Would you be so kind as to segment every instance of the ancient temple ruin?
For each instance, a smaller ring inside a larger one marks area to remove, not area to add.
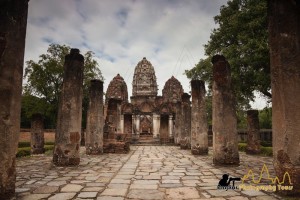
[[[105,125],[106,129],[104,138],[109,138],[109,135],[114,134],[120,138],[126,138],[127,141],[134,142],[140,142],[145,141],[151,143],[173,143],[175,138],[177,144],[180,139],[182,128],[180,124],[182,112],[182,97],[184,92],[181,83],[173,76],[168,80],[166,82],[162,92],[162,96],[158,96],[158,89],[154,67],[152,65],[145,57],[135,67],[132,85],[132,96],[130,97],[131,103],[128,102],[128,94],[126,82],[124,80],[119,74],[111,81],[106,92],[105,107]],[[190,102],[188,106],[190,108]]]

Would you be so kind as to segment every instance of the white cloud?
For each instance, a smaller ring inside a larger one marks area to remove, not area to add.
[[[258,110],[262,109],[266,107],[272,107],[272,103],[270,102],[269,101],[266,97],[262,96],[261,93],[260,93],[256,91],[257,92],[254,92],[255,97],[253,102],[252,100],[250,103],[252,109],[258,109]]]
[[[105,78],[104,91],[113,77],[118,73],[122,75],[127,83],[129,90],[129,96],[131,96],[131,86],[134,68],[141,59],[145,57],[152,63],[155,68],[160,94],[165,82],[173,75],[181,82],[186,92],[190,92],[189,81],[183,73],[185,69],[192,68],[200,59],[204,57],[204,50],[203,45],[208,41],[212,29],[216,26],[214,22],[213,17],[219,13],[220,6],[226,4],[226,0],[208,0],[204,1],[194,0],[187,0],[183,1],[177,0],[100,0],[53,0],[49,1],[31,0],[29,4],[28,26],[26,43],[25,60],[34,59],[36,61],[39,55],[46,52],[48,45],[52,42],[69,45],[69,46],[79,48],[83,53],[88,50],[95,52],[96,58],[100,64],[100,68]]]

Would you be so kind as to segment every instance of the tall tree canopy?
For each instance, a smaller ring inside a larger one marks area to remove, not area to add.
[[[25,71],[24,78],[26,79],[24,87],[22,105],[22,120],[25,125],[27,120],[28,121],[34,112],[39,112],[45,115],[48,119],[47,121],[53,125],[56,123],[56,119],[60,94],[63,78],[63,69],[65,55],[69,54],[70,50],[70,47],[65,45],[51,44],[48,48],[47,53],[39,56],[40,59],[36,62],[32,60],[27,61]],[[83,121],[85,119],[88,103],[88,89],[91,79],[96,79],[104,80],[97,62],[93,57],[93,52],[89,51],[84,54],[84,72],[83,95]]]
[[[220,10],[220,14],[214,17],[215,22],[219,25],[219,28],[214,29],[211,34],[210,39],[205,46],[205,52],[208,57],[205,59],[201,59],[195,67],[185,72],[188,78],[193,79],[201,79],[209,83],[210,88],[211,86],[212,68],[211,57],[217,54],[221,54],[225,56],[231,66],[232,74],[232,81],[237,100],[240,107],[249,107],[249,102],[254,99],[254,92],[257,91],[270,99],[271,96],[269,52],[268,41],[267,18],[267,0],[233,0],[228,2],[226,6],[222,6]]]

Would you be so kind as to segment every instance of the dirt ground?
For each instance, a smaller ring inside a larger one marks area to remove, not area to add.
[[[20,132],[19,141],[20,142],[30,142],[30,136],[31,136],[30,132]],[[55,132],[45,132],[44,134],[45,142],[54,142],[55,140]]]

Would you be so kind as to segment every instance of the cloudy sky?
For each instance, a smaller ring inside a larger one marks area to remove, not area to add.
[[[207,43],[212,29],[217,26],[214,22],[213,17],[219,14],[220,7],[226,4],[227,0],[53,0],[49,1],[43,0],[29,0],[29,6],[28,23],[25,56],[25,61],[31,59],[37,61],[40,54],[45,53],[50,43],[65,44],[74,48],[79,48],[82,54],[89,50],[94,52],[105,80],[104,85],[104,92],[113,77],[120,73],[127,83],[129,95],[132,96],[132,82],[134,69],[139,61],[145,56],[155,68],[160,95],[165,82],[173,75],[182,83],[185,93],[190,91],[189,81],[184,74],[184,70],[192,68],[200,59],[205,57],[203,45]]]

